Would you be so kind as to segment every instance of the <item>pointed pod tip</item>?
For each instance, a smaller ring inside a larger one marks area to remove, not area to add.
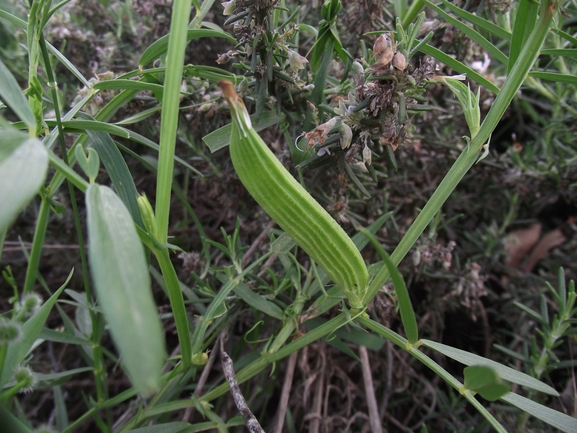
[[[239,97],[232,82],[227,80],[221,80],[217,83],[221,90],[222,90],[224,95],[227,100],[233,100],[239,98]]]

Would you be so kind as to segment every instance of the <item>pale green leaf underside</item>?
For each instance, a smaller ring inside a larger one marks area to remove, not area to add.
[[[558,396],[558,392],[553,388],[546,384],[528,375],[511,368],[498,363],[489,359],[449,346],[426,339],[421,339],[423,345],[439,352],[446,356],[466,365],[482,365],[490,367],[497,371],[501,378],[514,383],[551,395]]]
[[[1,129],[2,139],[0,146],[0,232],[6,231],[15,218],[36,194],[43,183],[46,175],[48,164],[48,153],[40,141],[18,131]]]
[[[156,390],[160,384],[160,376],[165,357],[163,333],[156,306],[152,297],[150,278],[142,244],[137,234],[132,217],[124,204],[116,194],[108,187],[91,184],[87,190],[86,199],[91,274],[94,281],[99,303],[110,327],[110,331],[121,356],[121,360],[129,377],[137,390],[146,395]]]

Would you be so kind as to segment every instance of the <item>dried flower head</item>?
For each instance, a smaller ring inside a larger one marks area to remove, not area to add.
[[[297,52],[289,48],[288,53],[289,63],[289,67],[292,72],[296,72],[302,69],[304,69],[305,65],[305,63],[308,63],[308,60]]]

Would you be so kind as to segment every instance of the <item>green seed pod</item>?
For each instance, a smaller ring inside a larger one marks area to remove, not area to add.
[[[363,258],[350,238],[338,224],[294,178],[284,167],[252,127],[248,113],[242,100],[237,94],[231,82],[223,80],[218,83],[228,103],[232,118],[232,126],[230,144],[231,160],[240,179],[248,191],[269,216],[313,259],[319,264],[332,281],[336,283],[346,295],[353,309],[361,309],[368,286],[368,273]]]

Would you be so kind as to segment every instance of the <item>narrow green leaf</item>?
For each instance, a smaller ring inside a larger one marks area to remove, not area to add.
[[[228,124],[210,133],[203,137],[203,140],[211,152],[213,153],[229,145],[232,126],[232,124]],[[255,125],[256,119],[256,115],[250,116],[253,127],[257,132],[269,127],[280,123],[284,119],[284,115],[271,111],[266,111],[261,113],[259,121]]]
[[[142,218],[138,207],[137,200],[138,195],[134,181],[129,169],[122,155],[109,135],[104,133],[87,129],[87,134],[91,141],[94,148],[98,153],[113,183],[115,190],[127,207],[134,222],[142,227],[143,225]]]
[[[168,45],[169,35],[165,35],[157,40],[148,47],[141,56],[139,63],[141,67],[151,62],[167,51]],[[209,37],[224,38],[235,44],[236,44],[236,39],[224,31],[220,31],[212,29],[193,29],[187,31],[186,41],[188,42],[194,39]]]
[[[60,294],[64,289],[72,276],[72,271],[65,282],[41,307],[36,314],[29,319],[23,324],[22,329],[23,338],[15,344],[9,344],[7,349],[3,367],[0,377],[0,389],[10,380],[15,368],[22,363],[38,337],[55,302]]]
[[[56,429],[60,432],[64,430],[68,427],[69,423],[69,419],[66,405],[65,401],[64,394],[61,387],[57,385],[53,389],[53,397],[54,405],[56,416]]]
[[[510,73],[520,54],[523,47],[535,25],[537,19],[537,15],[539,7],[539,3],[532,0],[520,0],[517,10],[510,47],[509,62],[507,68]]]
[[[40,141],[14,129],[0,129],[2,136],[0,146],[0,233],[5,232],[25,206],[33,199],[44,182],[48,166],[48,153]]]
[[[158,425],[149,426],[127,431],[124,433],[177,433],[185,431],[190,433],[191,424],[184,422],[169,422]]]
[[[29,128],[34,129],[36,128],[36,120],[29,106],[28,102],[15,78],[12,74],[0,59],[0,98],[6,105],[12,109],[19,119],[23,121]]]
[[[51,388],[58,385],[66,382],[71,379],[71,377],[77,374],[94,371],[92,367],[83,367],[74,369],[61,372],[45,374],[37,373],[35,375],[38,381],[37,389],[46,388]]]
[[[376,239],[369,231],[361,227],[360,231],[366,235],[379,254],[380,254],[391,276],[393,283],[396,296],[397,295],[402,323],[408,340],[410,344],[415,344],[418,340],[418,327],[414,311],[409,294],[401,274],[396,266],[392,261],[389,256]]]
[[[253,292],[245,283],[240,283],[234,287],[234,293],[238,295],[240,298],[250,306],[270,316],[282,321],[284,320],[284,314],[280,307],[272,302],[267,300]]]
[[[476,82],[496,94],[499,94],[500,90],[497,86],[469,67],[439,50],[425,43],[420,49],[420,51],[433,57],[447,66],[451,68],[456,72],[465,74],[470,79]]]
[[[93,88],[98,90],[109,89],[131,90],[144,91],[149,91],[153,92],[157,99],[161,101],[164,90],[164,86],[159,84],[149,83],[142,81],[133,80],[117,79],[111,80],[101,81],[93,85]]]
[[[514,383],[554,396],[559,396],[559,394],[555,389],[544,383],[528,375],[481,356],[426,339],[421,339],[423,345],[439,352],[448,357],[466,365],[484,365],[495,369],[502,378],[510,382]]]
[[[560,412],[547,407],[514,393],[509,393],[500,398],[502,400],[526,412],[552,426],[566,433],[573,433],[577,432],[577,419]]]
[[[571,43],[576,46],[577,46],[577,38],[565,32],[558,29],[551,29],[551,31],[557,34]]]
[[[530,76],[535,78],[544,80],[570,84],[577,85],[577,77],[574,75],[565,74],[549,72],[544,72],[536,71],[528,73]]]
[[[427,1],[427,5],[441,16],[448,22],[454,26],[486,50],[491,56],[493,58],[506,66],[508,62],[507,56],[503,53],[494,45],[474,29],[461,22],[450,15],[440,8],[429,1]]]
[[[48,50],[62,64],[81,82],[84,87],[88,88],[92,86],[88,81],[76,67],[73,63],[66,58],[61,52],[48,42],[46,42]]]
[[[469,390],[476,392],[485,399],[491,401],[495,401],[511,390],[510,386],[501,379],[497,371],[490,367],[483,365],[475,365],[464,368],[464,386]]]
[[[88,187],[86,194],[87,222],[89,242],[89,261],[99,303],[110,326],[110,331],[121,356],[121,360],[132,383],[141,394],[147,395],[159,388],[161,371],[165,358],[165,351],[163,333],[156,306],[152,296],[150,278],[143,246],[138,236],[130,213],[120,198],[108,187],[93,184]]]
[[[0,405],[0,424],[2,427],[3,431],[11,433],[33,433],[33,431],[24,424],[14,415],[8,411],[4,405]]]
[[[57,331],[47,328],[43,328],[38,337],[38,338],[43,339],[49,341],[57,342],[66,344],[81,345],[90,345],[93,343],[86,339],[81,338],[70,333],[65,331]]]
[[[444,5],[456,15],[481,29],[486,31],[500,38],[506,40],[511,40],[512,36],[510,32],[499,26],[483,18],[462,9],[454,5],[446,0],[441,0]]]
[[[573,48],[570,49],[566,48],[560,48],[558,49],[545,49],[540,52],[541,55],[559,56],[562,57],[577,57],[577,49]]]
[[[62,122],[62,126],[67,129],[75,131],[80,131],[84,132],[88,130],[106,133],[111,134],[122,137],[127,139],[131,139],[130,133],[127,129],[116,125],[104,122],[100,122],[93,119],[91,120],[71,120]],[[48,126],[52,126],[54,122],[47,122]]]

